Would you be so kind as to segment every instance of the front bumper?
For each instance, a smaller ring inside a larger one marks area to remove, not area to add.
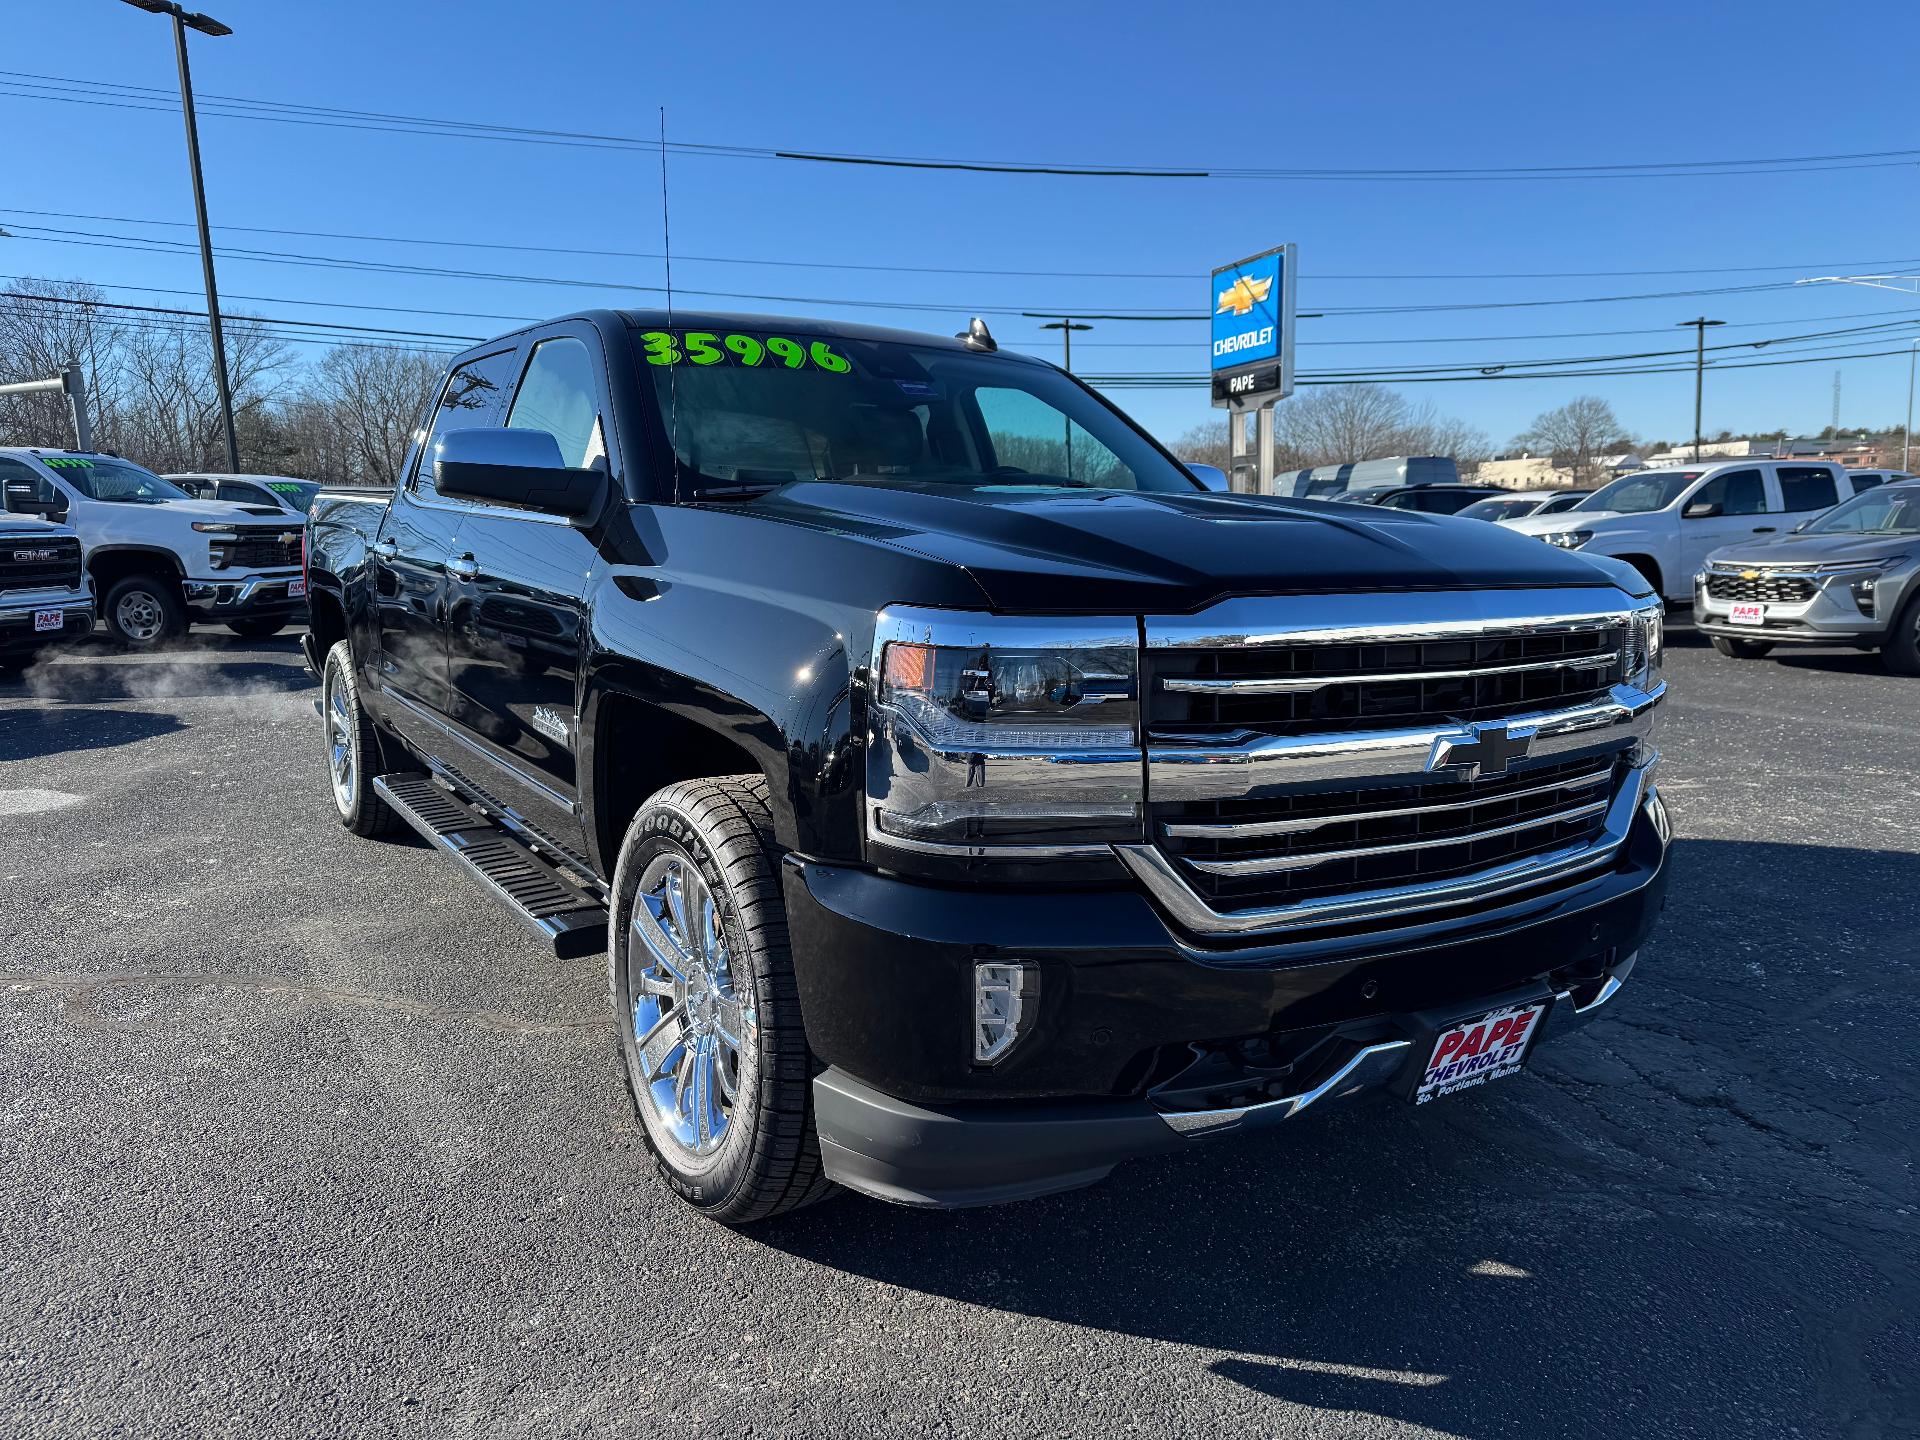
[[[1703,576],[1695,577],[1693,611],[1695,628],[1705,635],[1760,642],[1872,647],[1882,644],[1893,613],[1897,610],[1900,577],[1879,576],[1874,583],[1875,600],[1872,615],[1863,612],[1853,595],[1854,574],[1805,575],[1817,587],[1809,599],[1797,602],[1765,602],[1762,625],[1734,624],[1731,620],[1732,599],[1718,599],[1709,594]]]
[[[10,591],[0,602],[0,652],[18,652],[65,640],[82,638],[93,631],[96,611],[91,593],[59,589],[48,591]],[[57,611],[62,618],[58,630],[36,630],[36,616]]]
[[[199,616],[213,619],[281,614],[291,617],[305,612],[304,579],[300,572],[296,570],[226,575],[211,579],[191,579],[182,583],[186,605]],[[290,588],[298,586],[304,593],[290,594]]]
[[[1147,1099],[1036,1106],[988,1105],[923,1106],[900,1100],[833,1068],[814,1080],[815,1113],[825,1170],[836,1182],[879,1199],[924,1208],[957,1208],[1028,1199],[1098,1182],[1124,1160],[1179,1151],[1215,1135],[1249,1133],[1359,1098],[1411,1092],[1439,1035],[1450,1024],[1509,1005],[1546,1001],[1548,1008],[1535,1047],[1590,1022],[1619,992],[1638,958],[1630,952],[1590,979],[1557,990],[1541,983],[1438,1013],[1398,1015],[1332,1037],[1311,1067],[1269,1099],[1214,1107],[1168,1108]]]
[[[815,1082],[816,1112],[829,1175],[854,1189],[904,1203],[944,1206],[990,1203],[1092,1183],[1125,1158],[1178,1147],[1202,1135],[1255,1127],[1364,1090],[1399,1085],[1438,1017],[1486,1011],[1511,998],[1551,998],[1554,1028],[1612,998],[1664,904],[1669,825],[1659,793],[1649,786],[1612,861],[1551,889],[1489,898],[1469,917],[1452,912],[1401,917],[1394,927],[1261,936],[1226,945],[1188,932],[1143,889],[1013,891],[944,887],[790,856],[783,874],[803,1018],[813,1050],[829,1068]],[[1020,1040],[991,1068],[972,1064],[974,966],[1019,961],[1038,976],[1037,997]],[[1286,1049],[1285,1064],[1258,1070],[1259,1100],[1247,1104],[1245,1076],[1202,1106],[1180,1066],[1199,1056],[1246,1056],[1250,1046]],[[1176,1071],[1185,1119],[1165,1103]]]

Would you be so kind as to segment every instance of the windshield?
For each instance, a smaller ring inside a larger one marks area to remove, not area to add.
[[[1197,491],[1197,481],[1091,394],[1058,371],[1008,356],[846,338],[798,339],[772,333],[677,331],[638,331],[636,340],[679,464],[681,493],[757,493],[790,481],[820,479],[891,485]]]
[[[98,501],[125,503],[159,503],[192,498],[184,489],[129,461],[97,456],[42,456],[42,462],[59,474],[64,481],[87,498]]]
[[[1457,513],[1464,517],[1491,520],[1520,517],[1530,514],[1538,507],[1540,502],[1534,500],[1504,499],[1495,498],[1480,500],[1466,506]]]
[[[1802,533],[1817,534],[1855,533],[1870,534],[1920,534],[1920,487],[1875,488],[1837,506],[1806,527]]]
[[[1630,514],[1654,512],[1667,508],[1704,472],[1696,471],[1648,471],[1625,476],[1603,487],[1572,508],[1576,511],[1610,511]]]
[[[320,485],[314,482],[282,480],[265,482],[266,488],[291,509],[305,513],[320,490]]]

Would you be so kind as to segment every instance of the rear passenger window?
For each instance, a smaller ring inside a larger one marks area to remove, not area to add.
[[[507,427],[546,431],[558,441],[562,465],[583,469],[605,456],[595,371],[589,348],[578,338],[560,337],[540,342],[533,351],[506,421]]]
[[[1851,474],[1850,479],[1854,493],[1858,494],[1881,484],[1886,480],[1883,475],[1871,472]]]
[[[1827,509],[1836,504],[1839,497],[1832,472],[1821,467],[1783,466],[1777,471],[1782,491],[1784,509],[1789,512]]]
[[[1727,515],[1761,514],[1766,512],[1764,484],[1761,472],[1754,468],[1723,473],[1710,479],[1689,500],[1688,505],[1716,504],[1721,507],[1720,514]]]
[[[434,495],[433,456],[438,441],[451,431],[494,423],[504,396],[513,381],[513,362],[518,351],[510,349],[463,363],[452,372],[434,407],[431,430],[417,458],[412,488],[421,495]]]

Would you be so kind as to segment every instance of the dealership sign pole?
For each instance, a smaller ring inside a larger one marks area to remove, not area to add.
[[[1297,247],[1288,244],[1213,270],[1210,296],[1212,397],[1215,407],[1229,410],[1232,464],[1231,482],[1235,490],[1270,494],[1274,481],[1274,404],[1291,393],[1294,385],[1294,335]],[[1249,461],[1244,420],[1249,409],[1256,413],[1256,455]]]

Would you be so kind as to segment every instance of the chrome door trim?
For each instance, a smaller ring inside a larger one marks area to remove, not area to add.
[[[380,693],[403,707],[413,716],[470,753],[487,761],[570,816],[577,813],[576,802],[460,732],[430,710],[383,683]]]

